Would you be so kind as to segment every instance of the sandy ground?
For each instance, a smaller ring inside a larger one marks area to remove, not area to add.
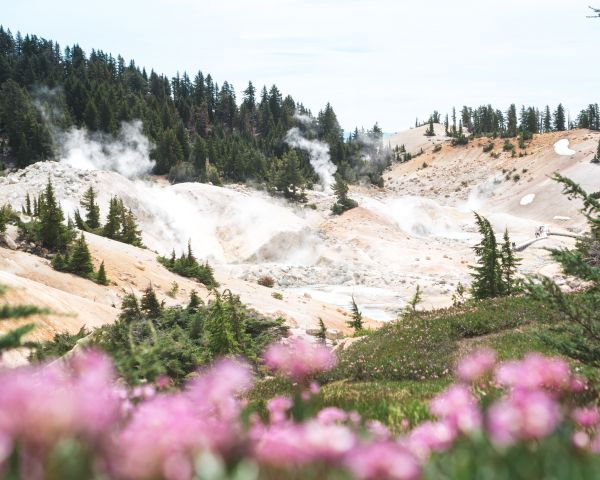
[[[44,339],[63,329],[73,331],[115,320],[122,295],[131,291],[138,294],[150,283],[169,303],[184,302],[193,288],[205,297],[209,294],[201,285],[172,274],[156,262],[156,251],[181,250],[191,238],[197,257],[209,259],[223,288],[230,288],[252,307],[267,315],[284,316],[296,334],[315,327],[320,316],[330,328],[346,332],[347,311],[353,295],[367,317],[378,320],[392,320],[420,284],[424,294],[424,308],[448,305],[459,282],[467,285],[474,256],[471,248],[479,240],[473,221],[473,210],[488,216],[500,236],[507,227],[513,240],[519,243],[532,238],[537,225],[548,225],[553,231],[580,232],[586,225],[576,202],[570,202],[550,178],[555,170],[581,183],[588,191],[600,190],[600,167],[590,163],[600,135],[583,130],[539,135],[522,151],[516,146],[517,157],[502,152],[502,140],[494,140],[495,158],[481,149],[489,139],[476,140],[464,147],[452,147],[440,131],[433,139],[423,136],[424,127],[392,136],[389,143],[404,144],[410,152],[424,149],[424,154],[409,162],[395,165],[385,174],[386,188],[351,187],[351,195],[361,206],[340,216],[329,215],[333,197],[319,192],[307,192],[312,208],[293,206],[245,186],[216,187],[202,184],[166,185],[162,182],[131,181],[113,172],[82,172],[54,162],[39,164],[0,180],[0,204],[8,202],[19,209],[27,192],[35,194],[51,176],[65,211],[72,210],[89,184],[97,188],[102,209],[112,195],[119,195],[138,217],[147,249],[135,248],[92,235],[87,235],[96,263],[104,260],[112,285],[103,288],[83,279],[53,271],[46,261],[24,253],[0,249],[0,283],[10,286],[7,301],[33,303],[50,308],[52,313],[34,320],[41,326],[31,335]],[[572,246],[573,239],[553,237],[522,251],[522,273],[544,273],[566,284],[557,267],[548,259],[547,247]],[[271,275],[284,298],[283,302],[272,297],[273,290],[256,285],[261,275]],[[567,139],[574,155],[559,155],[553,145]],[[175,280],[180,287],[177,299],[170,299],[166,294]],[[433,144],[442,143],[441,151],[433,152]]]

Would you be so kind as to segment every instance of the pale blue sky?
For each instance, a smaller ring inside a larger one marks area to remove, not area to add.
[[[503,109],[511,102],[540,105],[563,103],[575,112],[588,103],[600,101],[600,20],[587,19],[587,5],[595,0],[284,0],[119,0],[89,1],[57,0],[0,0],[0,23],[14,32],[33,33],[59,41],[62,47],[78,42],[87,52],[96,47],[171,76],[186,69],[192,75],[199,69],[212,74],[217,82],[230,81],[239,93],[250,79],[258,86],[276,83],[285,95],[289,93],[315,112],[330,100],[344,128],[369,127],[377,120],[385,131],[394,132],[411,126],[416,116],[424,118],[435,108],[444,113],[454,105],[490,103]]]

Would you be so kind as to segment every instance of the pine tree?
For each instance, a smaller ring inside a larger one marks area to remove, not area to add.
[[[543,129],[545,133],[552,131],[552,117],[549,106],[546,106],[543,121]]]
[[[515,104],[511,104],[507,113],[507,137],[517,137],[517,113]]]
[[[100,226],[100,209],[96,201],[96,192],[91,185],[84,194],[80,203],[85,210],[86,214],[85,218],[85,222],[87,226],[90,230],[97,230]]]
[[[351,311],[351,320],[347,321],[348,326],[354,329],[355,333],[360,331],[363,330],[363,318],[362,313],[359,308],[355,300],[354,296],[352,296]]]
[[[295,150],[291,150],[285,154],[281,159],[276,160],[273,164],[273,170],[271,176],[271,186],[282,193],[287,198],[294,201],[304,201],[306,197],[304,193],[305,185],[305,180],[301,170],[300,158]]]
[[[131,209],[126,209],[128,210],[123,210],[121,219],[122,229],[120,240],[124,243],[135,246],[139,247],[143,246],[141,235],[141,232],[138,228],[136,220]]]
[[[53,250],[60,250],[65,248],[69,240],[66,228],[64,224],[64,215],[56,199],[53,186],[49,177],[44,194],[38,198],[38,212],[39,220],[36,226],[36,237],[44,247]]]
[[[473,280],[471,288],[472,296],[476,299],[493,298],[503,294],[503,289],[500,264],[500,255],[498,251],[496,238],[491,225],[487,219],[475,213],[476,221],[479,231],[482,237],[481,242],[473,248],[478,258],[478,266],[471,266]]]
[[[573,181],[556,173],[553,178],[563,185],[563,192],[571,199],[578,199],[583,205],[581,211],[587,220],[590,230],[584,239],[579,242],[574,250],[558,249],[551,250],[551,255],[563,268],[564,274],[576,277],[586,284],[586,289],[576,295],[566,295],[553,280],[546,277],[530,279],[526,286],[527,290],[546,307],[551,306],[561,314],[560,321],[551,326],[550,331],[541,334],[543,340],[563,354],[596,368],[600,368],[600,258],[594,257],[593,251],[600,252],[600,202],[593,194],[589,194]]]
[[[186,308],[190,311],[195,312],[198,310],[198,309],[203,303],[196,290],[192,290],[191,294],[190,292],[190,297],[189,302]]]
[[[158,300],[155,292],[151,285],[146,288],[146,289],[141,299],[140,306],[141,312],[151,319],[155,319],[159,318],[162,312],[162,307]]]
[[[140,308],[140,305],[135,295],[131,294],[126,294],[123,298],[121,305],[121,312],[118,319],[127,323],[143,319],[142,318],[142,312]]]
[[[327,339],[327,329],[321,317],[319,317],[319,329],[317,333],[315,335],[318,340],[322,343],[325,344]]]
[[[36,327],[32,322],[18,327],[7,332],[0,334],[0,357],[2,357],[2,352],[22,346],[22,338]],[[43,313],[45,311],[33,306],[17,306],[13,307],[5,304],[0,310],[0,320],[19,320],[37,314]],[[0,285],[0,295],[4,294],[6,289],[4,286]]]
[[[337,199],[336,203],[332,207],[332,212],[336,215],[340,215],[346,211],[357,207],[358,203],[354,200],[348,197],[348,193],[349,189],[347,183],[343,179],[341,175],[337,174],[335,178],[335,183],[333,189]]]
[[[96,283],[100,284],[101,285],[107,286],[109,283],[106,273],[105,268],[104,262],[103,260],[100,266],[96,275]]]
[[[434,124],[433,118],[430,118],[429,123],[429,125],[424,135],[430,137],[432,137],[436,135],[435,133]]]
[[[221,295],[217,293],[216,298],[210,305],[209,310],[204,322],[204,327],[203,338],[207,349],[213,359],[223,356],[240,353],[240,347],[236,340],[231,320]]]
[[[505,229],[501,251],[501,266],[503,289],[506,295],[513,295],[515,288],[515,278],[520,259],[516,257],[507,229]]]
[[[110,199],[109,204],[109,209],[105,226],[104,224],[102,235],[110,239],[118,239],[120,234],[123,214],[123,205],[119,198],[115,196]]]
[[[28,192],[26,195],[25,214],[31,217],[33,212],[32,211],[31,198]]]
[[[566,129],[566,120],[564,107],[560,104],[559,104],[554,114],[554,127],[556,131],[565,131]]]
[[[86,277],[90,277],[94,272],[91,254],[88,247],[87,243],[83,234],[80,235],[80,236],[69,249],[68,254],[68,271],[75,274]]]

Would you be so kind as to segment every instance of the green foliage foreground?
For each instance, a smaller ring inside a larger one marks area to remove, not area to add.
[[[127,295],[123,300],[121,313],[118,320],[113,324],[102,326],[89,334],[83,329],[74,335],[59,333],[52,341],[40,344],[31,357],[38,361],[64,355],[79,341],[84,345],[98,347],[111,355],[120,375],[130,384],[151,382],[163,375],[168,376],[175,384],[179,384],[196,372],[199,366],[205,365],[222,356],[242,355],[254,363],[267,345],[288,334],[282,318],[270,319],[262,316],[242,304],[237,296],[228,291],[221,293],[216,292],[206,305],[194,291],[186,307],[164,307],[158,300],[153,290],[149,287],[140,301],[134,295]]]

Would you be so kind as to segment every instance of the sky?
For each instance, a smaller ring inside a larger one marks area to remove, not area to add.
[[[415,118],[426,119],[434,109],[446,114],[453,106],[491,104],[504,110],[511,103],[542,106],[562,103],[575,115],[583,106],[600,101],[600,19],[588,19],[588,4],[600,4],[600,0],[210,0],[105,0],[101,1],[45,0],[0,0],[0,23],[14,32],[30,33],[59,42],[63,47],[77,43],[88,53],[93,48],[135,60],[137,64],[170,76],[186,70],[192,78],[198,70],[211,74],[220,85],[225,80],[234,85],[239,98],[249,79],[257,86],[276,84],[284,95],[289,94],[316,113],[330,101],[344,129],[368,128],[378,122],[385,132],[402,131],[414,125]]]

